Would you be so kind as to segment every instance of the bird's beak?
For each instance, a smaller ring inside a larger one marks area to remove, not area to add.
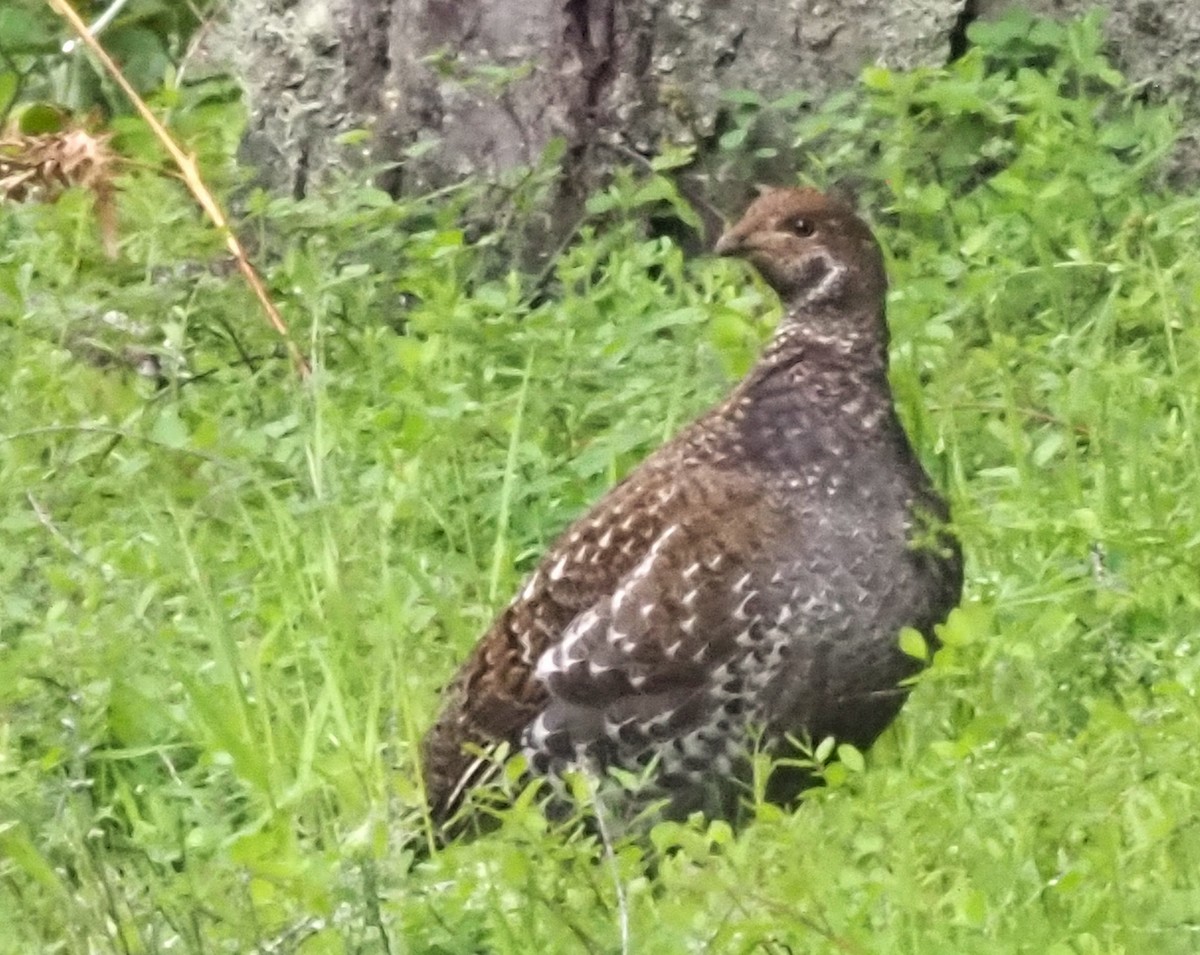
[[[714,252],[720,256],[728,256],[735,255],[742,251],[743,247],[744,236],[732,231],[726,231],[718,240],[714,247]]]

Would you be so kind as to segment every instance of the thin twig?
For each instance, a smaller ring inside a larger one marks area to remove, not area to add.
[[[595,816],[598,831],[604,850],[604,856],[613,881],[618,909],[618,923],[621,942],[621,954],[626,955],[630,952],[630,936],[628,902],[615,854],[613,841],[605,818],[606,814],[596,784],[597,775],[590,771],[589,767],[581,767],[581,775],[588,786],[590,799]]]
[[[201,179],[194,157],[185,153],[127,80],[118,66],[88,30],[87,26],[66,0],[47,0],[48,4],[70,24],[128,98],[178,166],[189,189],[209,218],[224,236],[227,247],[236,259],[239,269],[261,305],[268,321],[284,340],[295,367],[302,378],[307,379],[311,373],[309,363],[291,338],[288,327],[266,291],[264,284],[249,259],[240,241],[232,230],[220,205]]]
[[[86,28],[86,33],[90,36],[95,37],[102,33],[126,4],[129,0],[114,0],[91,25]],[[67,54],[72,54],[78,45],[78,41],[70,40],[62,44],[62,53]]]
[[[171,446],[150,436],[105,426],[79,425],[47,425],[23,430],[18,432],[0,433],[0,444],[14,441],[20,439],[52,434],[87,434],[116,437],[122,440],[139,441],[182,456],[195,458],[221,466],[229,466],[230,462],[220,457],[192,448]],[[93,451],[83,456],[90,457]],[[72,462],[77,463],[82,457]]]
[[[78,546],[73,542],[58,528],[49,514],[31,492],[27,492],[26,497],[35,515],[46,530],[56,539],[76,558],[82,562],[87,562],[86,556]]]
[[[977,402],[957,402],[948,404],[933,403],[927,406],[929,411],[976,411],[997,413],[1001,414],[1014,411],[1021,415],[1034,420],[1068,429],[1083,437],[1090,437],[1090,429],[1086,424],[1069,422],[1054,415],[1034,408]]]

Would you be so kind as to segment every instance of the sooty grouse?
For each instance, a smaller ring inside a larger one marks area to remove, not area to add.
[[[437,823],[446,822],[493,764],[485,754],[501,741],[526,754],[533,772],[552,774],[574,765],[647,770],[647,791],[675,817],[698,808],[728,816],[744,791],[754,746],[787,755],[789,738],[836,738],[865,749],[893,719],[906,697],[900,683],[918,667],[897,645],[900,629],[913,626],[928,638],[960,597],[961,553],[944,526],[948,510],[931,486],[895,414],[887,377],[886,278],[881,253],[868,227],[848,207],[811,189],[778,189],[765,192],[718,242],[715,251],[751,261],[783,300],[786,314],[760,360],[726,399],[645,460],[560,537],[445,690],[444,709],[424,740],[423,767],[430,812]],[[795,796],[805,779],[776,770],[766,794],[780,802]]]

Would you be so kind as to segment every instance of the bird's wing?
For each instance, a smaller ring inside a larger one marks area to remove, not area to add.
[[[695,556],[711,562],[723,554],[715,570],[706,566],[704,594],[692,598],[706,607],[721,587],[713,573],[732,574],[730,556],[753,537],[749,516],[762,510],[762,488],[736,472],[663,467],[653,456],[558,538],[516,597],[487,632],[445,692],[443,711],[424,739],[423,760],[427,794],[434,817],[442,820],[453,814],[464,791],[479,782],[488,762],[478,754],[504,741],[516,747],[524,730],[544,711],[553,692],[535,671],[539,661],[561,648],[570,633],[581,633],[596,614],[613,612],[617,593],[627,594],[643,606],[652,589],[666,585],[668,565],[685,573],[694,561],[685,561],[685,548],[704,546]],[[664,608],[643,621],[638,633],[661,641],[659,655],[664,662],[672,641],[661,640],[667,631],[645,629],[659,620]],[[652,574],[638,574],[659,541],[664,541],[655,554]],[[573,671],[552,682],[566,693],[575,677]],[[583,650],[596,640],[580,637],[573,646]],[[642,657],[655,652],[648,642],[639,651]],[[681,602],[689,591],[681,591],[676,598]]]
[[[762,543],[783,519],[757,492],[751,495],[738,487],[725,487],[709,509],[666,525],[640,560],[613,589],[574,619],[561,638],[541,655],[535,673],[548,697],[545,707],[524,733],[523,744],[536,760],[569,760],[588,752],[603,762],[622,762],[656,742],[678,738],[721,716],[717,711],[727,703],[740,710],[750,689],[745,682],[770,669],[770,654],[779,652],[772,621],[763,619],[770,581],[757,579]]]

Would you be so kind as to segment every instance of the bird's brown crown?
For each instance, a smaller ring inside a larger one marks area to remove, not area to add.
[[[808,188],[770,188],[752,203],[740,220],[723,234],[714,249],[718,254],[743,257],[756,266],[768,283],[778,292],[786,304],[853,306],[858,300],[867,303],[880,301],[886,285],[882,256],[870,229],[849,206],[834,198]]]

